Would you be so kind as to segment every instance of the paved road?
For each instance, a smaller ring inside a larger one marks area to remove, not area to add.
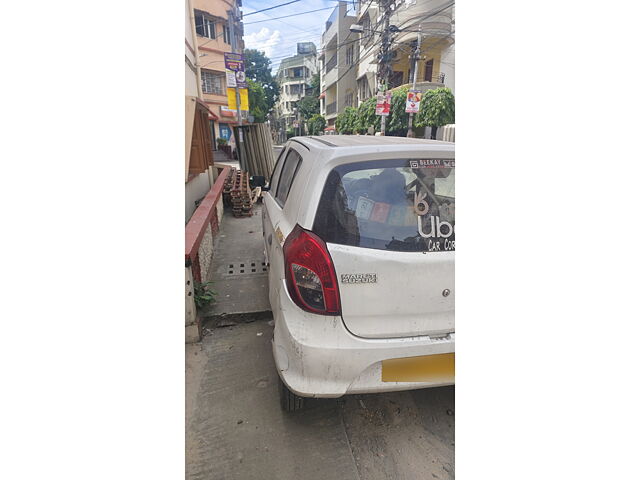
[[[346,396],[343,400],[311,399],[305,411],[287,414],[280,410],[277,389],[277,376],[270,349],[272,327],[265,320],[212,330],[199,345],[187,345],[187,480],[232,479],[319,479],[357,479],[361,480],[402,479],[454,479],[454,387],[450,387],[384,394]]]

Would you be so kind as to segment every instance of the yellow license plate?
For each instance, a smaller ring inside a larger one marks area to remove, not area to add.
[[[424,382],[453,383],[455,378],[455,353],[448,353],[446,354],[441,354],[384,360],[382,363],[382,382]]]

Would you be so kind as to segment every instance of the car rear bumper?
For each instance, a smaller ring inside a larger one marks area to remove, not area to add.
[[[391,359],[453,353],[455,345],[455,333],[439,338],[431,338],[427,336],[386,339],[373,339],[357,337],[350,333],[339,316],[325,316],[308,313],[301,310],[291,300],[285,286],[281,285],[279,292],[279,309],[274,310],[275,324],[273,344],[273,353],[277,369],[284,383],[296,394],[306,397],[339,397],[345,394],[395,391],[449,385],[453,384],[453,378],[427,382],[382,382],[382,361]]]

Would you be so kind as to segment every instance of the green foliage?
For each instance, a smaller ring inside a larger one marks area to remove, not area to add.
[[[319,114],[314,114],[308,121],[308,127],[310,135],[317,135],[321,133],[324,129],[326,125],[326,121],[324,117]]]
[[[296,129],[295,129],[292,127],[291,127],[286,130],[286,138],[288,139],[294,137],[292,136],[296,136]]]
[[[380,131],[380,116],[376,115],[375,114],[376,97],[374,96],[366,100],[360,104],[357,110],[357,117],[356,130],[363,134],[367,133],[368,127],[373,126],[375,131]]]
[[[217,140],[218,145],[222,146],[223,145],[227,145],[227,143],[228,143],[226,139],[221,137],[218,137]]]
[[[312,91],[309,95],[304,96],[301,100],[297,102],[297,107],[303,120],[309,121],[312,116],[320,113],[320,103],[319,99],[320,91],[320,77],[318,73],[314,74],[310,82]]]
[[[321,74],[317,73],[312,76],[310,83],[310,84],[312,88],[312,93],[315,97],[319,97],[320,93],[320,75]]]
[[[265,114],[272,108],[275,103],[279,93],[279,88],[277,83],[271,72],[271,60],[266,56],[264,52],[253,49],[247,49],[244,51],[245,59],[245,73],[248,79],[252,80],[262,87],[266,105],[264,112]]]
[[[319,99],[315,96],[311,95],[312,96],[304,96],[301,100],[297,102],[297,107],[299,112],[301,116],[304,120],[308,120],[314,115],[320,113],[320,103]]]
[[[266,120],[266,115],[268,111],[268,107],[263,87],[258,83],[248,78],[248,81],[249,113],[254,116],[254,123],[264,123]]]
[[[216,292],[210,289],[210,285],[214,282],[199,283],[197,281],[194,285],[194,298],[197,309],[201,309],[207,306],[211,303],[215,301]]]
[[[431,126],[440,127],[449,124],[455,123],[455,99],[450,89],[446,88],[439,88],[426,91],[423,95],[418,114],[416,116],[416,126]]]
[[[386,129],[386,134],[392,136],[406,136],[408,129],[408,118],[409,114],[405,112],[408,88],[404,87],[393,91],[391,101],[390,114],[387,120]]]
[[[339,133],[343,134],[347,134],[356,133],[358,130],[358,120],[357,109],[353,107],[346,107],[344,111],[339,114],[336,119],[336,129]]]

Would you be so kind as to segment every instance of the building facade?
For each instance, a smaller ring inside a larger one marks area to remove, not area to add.
[[[225,74],[224,53],[231,52],[235,40],[236,52],[240,53],[244,50],[243,33],[243,26],[239,20],[240,16],[239,8],[242,4],[241,0],[191,0],[194,10],[196,36],[199,55],[199,61],[203,99],[214,114],[210,119],[210,125],[215,150],[218,138],[223,138],[233,145],[235,143],[232,133],[232,126],[237,124],[236,112],[228,108],[226,78]],[[231,35],[233,30],[235,39]]]
[[[297,103],[305,96],[310,93],[312,77],[318,72],[316,45],[310,42],[297,43],[297,55],[281,60],[276,76],[279,87],[279,97],[275,107],[275,115],[278,125],[278,133],[281,138],[287,129],[293,128],[298,120],[297,113]]]
[[[335,130],[335,122],[337,115],[347,107],[357,107],[357,82],[356,84],[359,34],[350,32],[350,28],[357,20],[356,16],[347,14],[347,2],[340,2],[333,11],[325,23],[325,30],[322,36],[322,52],[319,56],[320,77],[321,83],[320,110],[327,122],[326,130]]]
[[[417,79],[416,88],[423,91],[440,87],[447,87],[455,91],[455,31],[454,2],[441,0],[377,1],[359,0],[357,8],[356,22],[363,27],[363,31],[360,35],[357,75],[357,90],[358,104],[375,94],[379,87],[377,76],[378,66],[378,55],[382,39],[381,32],[384,27],[384,14],[389,15],[389,25],[397,27],[391,36],[392,42],[390,47],[392,72],[388,80],[389,88],[412,85],[414,61],[411,56],[416,48],[418,37],[421,36],[420,53],[417,65]]]
[[[196,208],[196,202],[205,196],[213,184],[213,152],[212,135],[210,129],[210,118],[216,118],[215,113],[211,112],[203,100],[198,62],[198,48],[196,40],[195,25],[191,0],[185,0],[185,162],[185,223],[189,221]]]

